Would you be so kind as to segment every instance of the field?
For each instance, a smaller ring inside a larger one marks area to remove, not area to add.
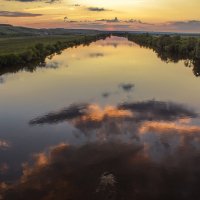
[[[79,35],[81,36],[65,35],[67,36],[61,35],[62,36],[55,35],[57,36],[30,36],[22,37],[0,38],[0,55],[5,55],[13,53],[15,54],[19,54],[24,52],[28,49],[34,46],[39,43],[41,43],[45,45],[52,45],[58,42],[58,41],[63,42],[71,41],[72,40],[76,38],[82,38],[83,36]]]

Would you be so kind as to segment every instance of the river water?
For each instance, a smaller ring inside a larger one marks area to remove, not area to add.
[[[0,76],[0,182],[3,187],[17,183],[11,196],[16,196],[16,190],[20,191],[25,200],[31,194],[33,199],[52,199],[56,197],[62,199],[80,199],[84,193],[86,199],[147,199],[166,199],[191,199],[199,196],[200,172],[200,121],[198,116],[200,109],[200,79],[193,75],[192,68],[184,67],[184,61],[166,63],[160,60],[152,50],[142,48],[126,39],[113,36],[109,38],[95,42],[88,46],[81,46],[64,50],[61,54],[46,60],[46,68],[38,68],[33,72],[21,71],[13,74],[9,73]]]

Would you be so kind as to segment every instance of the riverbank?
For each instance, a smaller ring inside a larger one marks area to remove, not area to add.
[[[77,35],[57,36],[59,35],[54,36],[30,37],[26,37],[7,39],[6,38],[0,39],[0,45],[2,46],[2,50],[0,52],[0,75],[10,72],[14,73],[21,69],[25,69],[29,71],[33,71],[37,66],[45,66],[45,58],[49,56],[60,53],[64,49],[80,45],[88,45],[92,42],[102,39],[104,39],[109,36],[109,34],[99,33],[100,34],[82,35]]]

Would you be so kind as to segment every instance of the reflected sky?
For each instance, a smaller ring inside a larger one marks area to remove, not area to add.
[[[107,106],[103,108],[96,104],[87,105],[83,104],[70,106],[57,112],[52,112],[31,120],[29,125],[34,125],[55,124],[64,122],[68,122],[76,128],[79,136],[83,135],[89,140],[86,142],[107,142],[120,141],[134,144],[136,143],[141,146],[145,147],[145,153],[151,154],[152,158],[158,161],[160,159],[164,159],[166,155],[175,153],[176,150],[181,147],[186,148],[184,143],[189,137],[191,143],[190,145],[198,149],[199,138],[200,134],[200,126],[196,124],[193,124],[192,120],[200,117],[192,110],[184,106],[170,102],[148,101],[144,102],[124,103],[117,106]]]
[[[32,199],[46,198],[53,199],[61,194],[72,199],[80,199],[85,190],[85,199],[144,199],[148,196],[152,199],[167,199],[185,199],[197,197],[200,172],[197,168],[199,161],[200,123],[199,116],[200,106],[199,99],[200,79],[193,76],[191,69],[184,67],[184,62],[172,63],[163,62],[150,50],[142,48],[124,38],[111,37],[105,40],[101,40],[86,46],[68,49],[50,59],[46,58],[47,68],[37,68],[34,73],[23,71],[1,76],[0,93],[1,93],[0,108],[0,189],[9,188],[8,199],[16,199],[17,195],[23,195],[25,199],[30,199],[30,190],[33,194]],[[48,193],[52,188],[56,188],[52,194]]]

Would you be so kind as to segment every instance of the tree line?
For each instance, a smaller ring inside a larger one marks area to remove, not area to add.
[[[55,44],[51,44],[45,45],[43,43],[39,43],[32,47],[27,49],[25,52],[21,53],[12,53],[4,55],[0,55],[0,75],[11,72],[13,73],[18,71],[24,69],[28,71],[33,71],[38,67],[45,67],[45,61],[46,57],[61,53],[61,51],[67,48],[74,47],[75,47],[82,44],[84,45],[88,45],[92,42],[94,42],[101,39],[104,39],[109,36],[109,34],[105,34],[101,33],[103,34],[90,35],[86,36],[78,36],[69,40],[66,39],[66,42],[57,41]]]

